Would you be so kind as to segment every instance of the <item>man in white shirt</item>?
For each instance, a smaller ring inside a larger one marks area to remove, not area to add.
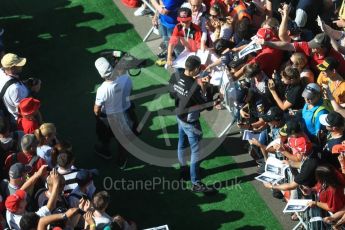
[[[132,90],[132,82],[129,76],[125,74],[125,70],[121,68],[113,68],[110,64],[104,57],[100,57],[95,62],[95,66],[104,81],[101,86],[97,90],[94,111],[97,120],[96,127],[96,131],[101,145],[96,145],[95,148],[97,154],[105,159],[111,159],[111,154],[109,148],[110,141],[113,136],[117,137],[119,135],[126,137],[132,136],[133,121],[129,113],[131,108],[131,103],[129,98]],[[116,137],[115,139],[118,145],[118,164],[121,168],[125,166],[127,160],[126,151]]]
[[[22,71],[23,66],[26,64],[26,58],[22,58],[17,56],[18,55],[11,53],[7,53],[9,54],[4,55],[1,61],[2,68],[0,70],[0,93],[6,83],[12,79],[18,80],[9,86],[5,92],[3,97],[3,101],[4,105],[9,113],[11,121],[15,123],[15,121],[18,117],[18,110],[17,106],[22,99],[28,97],[29,93],[28,89],[20,79],[19,75]]]

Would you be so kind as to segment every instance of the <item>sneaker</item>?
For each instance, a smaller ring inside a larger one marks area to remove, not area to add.
[[[99,157],[100,157],[106,160],[112,159],[112,154],[108,151],[98,145],[96,145],[94,146],[95,152]]]
[[[148,8],[143,4],[143,5],[136,10],[135,9],[134,16],[143,16],[151,13],[151,10]]]
[[[207,187],[204,183],[200,182],[196,182],[198,183],[193,184],[191,189],[193,193],[194,192],[198,192],[207,193],[213,192],[216,190],[213,188]]]
[[[166,58],[168,50],[167,52],[167,49],[166,49],[164,50],[157,55],[158,58]]]
[[[157,66],[164,67],[167,62],[165,58],[160,58],[162,59],[158,59],[155,63]]]

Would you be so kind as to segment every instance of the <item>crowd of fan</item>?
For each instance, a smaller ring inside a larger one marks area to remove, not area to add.
[[[344,176],[345,170],[344,125],[345,109],[345,81],[342,77],[345,73],[345,20],[345,1],[311,0],[295,0],[290,1],[258,0],[249,1],[241,0],[191,0],[187,1],[150,0],[156,11],[152,24],[159,26],[163,41],[160,46],[162,51],[156,64],[175,67],[182,50],[192,52],[209,50],[210,54],[208,61],[204,64],[202,75],[204,84],[212,84],[218,89],[219,98],[215,104],[216,108],[222,109],[224,96],[237,117],[237,125],[244,130],[249,130],[260,136],[249,140],[249,152],[258,163],[258,173],[264,173],[267,157],[276,157],[290,166],[291,173],[284,183],[276,184],[264,183],[265,187],[272,189],[275,197],[283,198],[281,191],[291,191],[283,196],[288,199],[307,198],[317,194],[308,205],[312,208],[327,211],[334,214],[330,217],[323,216],[326,222],[337,223],[337,228],[345,222],[345,197],[344,193],[345,181]],[[274,144],[267,148],[268,143],[274,140]]]
[[[55,124],[43,122],[39,109],[41,103],[37,97],[41,87],[41,81],[35,78],[21,79],[21,72],[26,63],[26,59],[12,53],[6,53],[2,51],[1,56],[0,83],[0,94],[2,99],[0,103],[0,162],[1,166],[0,199],[0,229],[20,229],[24,230],[37,229],[136,229],[136,223],[126,220],[120,215],[111,216],[106,211],[111,201],[109,193],[105,191],[97,191],[92,180],[98,174],[97,170],[89,170],[77,168],[78,164],[72,151],[72,145],[68,142],[57,138]],[[5,50],[2,41],[0,41],[1,50]]]

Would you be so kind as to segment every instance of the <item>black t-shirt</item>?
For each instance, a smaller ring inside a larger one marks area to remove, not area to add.
[[[323,156],[328,163],[332,165],[336,168],[339,169],[341,168],[338,158],[338,154],[332,154],[332,149],[334,145],[341,144],[345,139],[344,134],[343,136],[336,138],[329,138],[326,143],[323,150]]]
[[[203,107],[198,108],[198,106],[203,106],[212,99],[209,94],[203,95],[201,87],[197,83],[193,77],[187,76],[181,71],[177,73],[173,73],[169,81],[169,88],[170,96],[175,99],[175,103],[177,115],[178,118],[185,122],[194,122],[198,120],[198,114]],[[189,119],[190,115],[191,113],[193,118]]]
[[[312,187],[316,184],[315,173],[316,168],[319,164],[319,160],[316,154],[312,153],[304,162],[302,165],[300,172],[296,175],[294,180],[297,184],[302,185],[309,186],[307,187]]]
[[[296,110],[302,109],[304,105],[304,100],[302,96],[303,90],[304,90],[302,86],[298,84],[299,85],[289,85],[286,87],[285,96],[286,100],[292,104],[292,105],[291,109]]]

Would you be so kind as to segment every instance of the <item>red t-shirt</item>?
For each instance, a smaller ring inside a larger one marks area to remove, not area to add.
[[[21,118],[21,117],[17,119],[18,130],[22,130],[25,134],[30,134],[34,133],[35,130],[39,128],[39,123],[35,120],[31,120],[27,118]]]
[[[17,153],[17,162],[24,164],[24,165],[29,164],[33,156],[34,155],[28,154],[27,154],[20,152],[22,153]],[[47,164],[45,160],[39,157],[39,158],[33,166],[32,170],[29,174],[30,176],[32,175],[39,170],[42,165],[46,165]],[[5,161],[5,165],[4,167],[7,172],[11,166],[13,162],[12,157],[13,159],[13,155],[12,154],[8,156]],[[14,163],[16,163],[15,161]]]
[[[201,39],[202,33],[200,27],[192,23],[189,29],[184,29],[181,24],[177,24],[174,28],[172,35],[169,42],[170,44],[177,45],[179,40],[181,39],[185,39],[188,41],[189,47],[189,51],[192,52],[196,52],[200,47],[201,43]]]
[[[322,185],[318,182],[316,185],[316,189],[319,194],[319,198],[320,202],[324,203],[328,203],[327,204],[330,209],[330,211],[334,213],[342,209],[345,205],[345,201],[344,188],[345,180],[343,175],[339,172],[337,172],[337,175],[338,181],[343,185],[336,188],[329,186],[324,190],[322,190]]]
[[[322,63],[327,56],[328,56],[335,58],[339,63],[339,67],[338,65],[337,71],[340,75],[344,75],[345,73],[345,61],[343,57],[340,53],[336,51],[332,48],[330,48],[328,55],[321,55],[315,54],[317,53],[312,54],[312,51],[308,44],[308,42],[294,42],[293,44],[296,52],[300,52],[304,53],[307,57],[311,57],[311,59],[309,62],[312,69],[317,72],[320,72],[317,67],[317,65]]]
[[[274,71],[279,69],[281,65],[283,57],[283,51],[276,49],[275,49],[268,47],[263,47],[263,49],[259,52],[257,56],[250,61],[248,62],[251,63],[258,63],[262,71],[264,71],[269,78],[271,78]]]

